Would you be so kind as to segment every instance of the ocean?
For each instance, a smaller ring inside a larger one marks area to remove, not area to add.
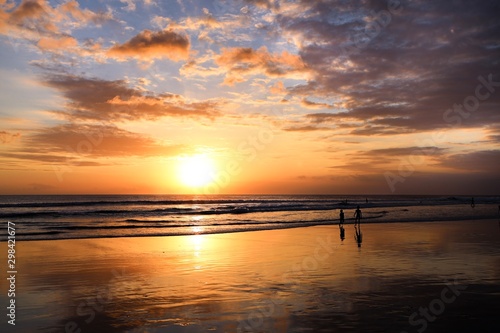
[[[476,196],[472,205],[472,196],[394,196],[298,195],[140,195],[45,195],[41,196],[0,196],[0,221],[16,223],[16,240],[44,240],[144,236],[160,236],[210,234],[286,228],[332,224],[337,223],[340,209],[344,210],[347,223],[352,223],[354,211],[359,204],[363,214],[362,223],[414,222],[440,221],[477,220],[497,218],[500,212],[500,196]],[[7,238],[7,228],[1,228],[1,241]]]

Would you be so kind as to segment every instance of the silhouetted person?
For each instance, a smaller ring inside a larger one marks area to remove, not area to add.
[[[358,224],[359,226],[362,217],[362,213],[359,206],[357,206],[357,210],[356,208],[354,215],[355,221],[354,225]]]
[[[471,207],[474,208],[475,206],[474,199],[472,196],[471,201]]]
[[[354,225],[355,231],[354,239],[355,239],[359,247],[361,247],[362,241],[362,235],[360,225],[356,226],[356,224]]]
[[[341,209],[339,215],[339,222],[340,238],[342,242],[345,238],[345,230],[343,226],[344,224],[344,214],[343,209]]]

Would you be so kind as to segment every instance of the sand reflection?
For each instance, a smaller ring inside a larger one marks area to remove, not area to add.
[[[166,330],[175,332],[228,331],[235,332],[238,328],[256,332],[261,331],[288,332],[291,328],[316,329],[329,328],[348,329],[377,326],[384,329],[380,316],[404,330],[408,324],[407,318],[413,308],[429,302],[449,279],[458,279],[464,283],[479,285],[484,289],[499,284],[500,251],[497,221],[487,222],[363,224],[363,248],[355,242],[353,228],[345,228],[346,238],[343,242],[338,236],[338,226],[328,226],[232,234],[161,237],[19,242],[19,278],[20,328],[29,331],[37,328],[89,332],[108,332],[139,331],[145,327],[151,332]],[[4,301],[6,292],[2,290],[0,301]],[[452,303],[446,311],[453,313]]]

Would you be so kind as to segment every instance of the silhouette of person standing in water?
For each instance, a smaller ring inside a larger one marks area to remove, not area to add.
[[[356,208],[354,215],[355,220],[354,224],[356,227],[356,224],[360,225],[361,217],[362,219],[362,213],[359,206],[357,206],[357,210]]]
[[[354,238],[357,243],[358,247],[361,247],[362,241],[362,237],[361,228],[359,224],[358,225],[354,224],[355,232]]]
[[[474,208],[475,206],[474,199],[472,196],[471,201],[471,207]]]
[[[343,225],[344,223],[344,214],[343,209],[340,210],[339,218],[339,222],[340,238],[342,242],[345,238],[345,230]]]

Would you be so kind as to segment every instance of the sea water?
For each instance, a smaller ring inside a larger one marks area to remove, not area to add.
[[[298,227],[338,223],[340,209],[344,210],[347,224],[352,223],[354,211],[358,205],[363,213],[362,223],[409,222],[472,220],[496,218],[500,212],[500,197],[490,196],[471,197],[467,196],[355,196],[329,195],[164,195],[46,195],[42,196],[0,196],[0,220],[15,222],[17,239],[22,240],[38,240],[111,237],[208,234]],[[1,230],[2,240],[6,238],[6,230]]]

